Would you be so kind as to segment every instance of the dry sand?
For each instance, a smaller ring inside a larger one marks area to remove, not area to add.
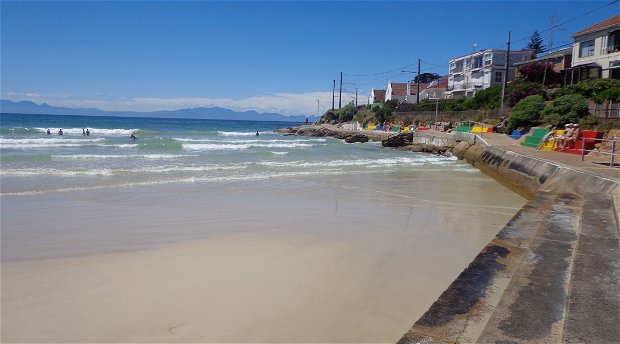
[[[334,177],[329,179],[277,180],[256,183],[200,186],[174,186],[102,191],[85,194],[72,193],[2,197],[2,342],[393,342],[398,340],[490,239],[526,201],[481,174],[466,173],[457,181],[440,174],[433,176],[388,176],[366,175]],[[440,184],[429,181],[433,178],[446,181]],[[141,247],[144,238],[155,238]],[[405,183],[412,189],[399,187]]]

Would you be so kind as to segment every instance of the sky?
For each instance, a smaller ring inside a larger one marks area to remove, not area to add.
[[[117,111],[149,111],[218,106],[240,111],[276,112],[286,115],[317,115],[331,108],[334,79],[336,83],[335,108],[339,103],[340,73],[343,73],[343,105],[355,99],[356,89],[358,104],[366,104],[372,88],[385,89],[388,81],[403,82],[414,79],[419,58],[422,72],[447,74],[449,60],[476,50],[491,48],[505,49],[509,30],[511,34],[511,50],[525,48],[533,32],[538,29],[546,45],[552,40],[554,49],[572,43],[570,35],[620,12],[619,4],[611,0],[565,1],[309,1],[50,1],[44,2],[0,0],[0,98],[16,101],[25,100],[57,106],[88,107]]]

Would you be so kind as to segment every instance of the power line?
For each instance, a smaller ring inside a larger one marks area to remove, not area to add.
[[[574,21],[578,19],[582,18],[602,9],[614,4],[620,2],[620,0],[613,0],[613,1],[582,14],[550,27],[538,32],[544,33],[556,29],[561,26]],[[384,76],[387,74],[395,72],[415,65],[415,63],[409,65],[390,70],[385,72],[366,74],[345,74],[343,75],[354,77],[363,77]],[[424,63],[432,66],[435,68],[426,68],[422,71],[426,72],[449,66],[449,63],[439,64],[435,64],[425,61],[421,61]],[[530,38],[529,36],[516,40],[514,40],[510,43],[513,44],[524,41]],[[501,44],[487,49],[500,49],[505,47],[505,43]],[[387,81],[391,79],[391,78],[388,79],[378,80],[374,82],[381,81]],[[559,47],[550,47],[549,50],[553,49],[557,49]],[[392,75],[393,78],[395,75]]]

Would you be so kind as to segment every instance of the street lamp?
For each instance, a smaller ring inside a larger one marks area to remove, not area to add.
[[[320,101],[319,99],[315,99],[317,102],[317,119],[319,116],[319,111]]]
[[[438,103],[439,99],[438,97],[433,99],[436,100],[436,104],[435,119],[435,130],[438,130]],[[429,98],[432,99],[434,98]]]

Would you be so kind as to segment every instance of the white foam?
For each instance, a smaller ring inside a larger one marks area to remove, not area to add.
[[[252,144],[182,144],[183,149],[193,151],[225,150],[239,150],[253,148],[294,148],[311,147],[314,145],[302,143],[254,143]]]
[[[270,152],[275,155],[285,155],[289,153],[290,152],[283,152],[275,151]]]
[[[218,131],[218,134],[222,136],[256,136],[256,132],[234,132]],[[259,134],[264,134],[271,133],[273,132],[259,132]]]
[[[191,157],[196,155],[184,154],[175,155],[173,154],[148,154],[142,155],[138,154],[118,155],[111,155],[83,154],[79,154],[77,155],[52,155],[52,158],[59,159],[81,159],[90,160],[113,159],[151,159],[158,160],[169,159],[173,159],[185,157]]]
[[[90,131],[90,135],[105,136],[129,136],[133,133],[137,132],[140,129],[127,129],[115,128],[111,129],[105,128],[62,128],[63,133],[66,135],[83,135],[83,130],[87,129]],[[61,128],[53,128],[49,127],[52,134],[56,135]],[[33,128],[40,132],[45,133],[48,128]]]

